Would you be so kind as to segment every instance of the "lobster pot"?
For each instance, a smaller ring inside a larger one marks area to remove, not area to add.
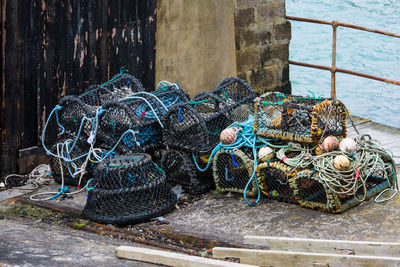
[[[66,137],[70,137],[74,139],[79,136],[79,138],[83,140],[87,140],[92,130],[92,123],[88,120],[83,121],[83,117],[90,118],[95,116],[97,107],[91,106],[84,103],[79,97],[73,96],[66,96],[61,98],[58,105],[61,106],[61,109],[57,111],[59,125],[61,125],[65,129],[63,135]]]
[[[275,92],[267,93],[259,97],[255,100],[254,115],[254,134],[263,136],[296,142],[309,143],[317,143],[322,136],[334,135],[340,137],[346,137],[346,124],[347,112],[345,107],[339,100],[310,98],[286,95]]]
[[[140,92],[144,92],[145,90],[142,85],[134,76],[124,73],[123,73],[115,78],[106,83],[102,85],[93,85],[88,88],[88,90],[79,96],[82,101],[88,105],[93,106],[101,106],[106,102],[110,100],[117,100],[125,97],[134,93]]]
[[[220,132],[233,123],[235,118],[243,118],[247,119],[251,112],[250,110],[242,107],[238,109],[240,106],[251,103],[255,95],[253,89],[243,80],[236,78],[227,78],[221,82],[217,89],[211,92],[204,92],[196,95],[194,99],[188,103],[176,105],[170,109],[164,118],[163,122],[164,126],[163,133],[163,139],[165,144],[171,147],[197,153],[206,153],[219,143]],[[249,114],[241,114],[247,111]]]
[[[215,155],[213,161],[213,176],[217,190],[222,193],[227,192],[244,193],[244,190],[252,175],[254,166],[254,162],[251,158],[252,156],[252,152],[251,148],[243,147],[242,148],[233,150],[222,148]],[[257,186],[254,179],[253,179],[250,184],[246,193],[249,196],[257,196]]]
[[[75,177],[72,175],[76,172],[76,168],[81,167],[86,159],[86,157],[80,158],[72,162],[67,162],[62,159],[56,157],[50,156],[50,166],[52,173],[53,178],[56,183],[61,184],[62,180],[61,173],[63,173],[64,185],[76,186],[79,184],[80,174],[75,175]],[[72,159],[76,158],[88,152],[89,148],[88,146],[81,142],[77,142],[73,148],[73,141],[68,143],[68,153],[65,145],[63,149],[61,145],[68,139],[61,139],[55,144],[51,147],[51,152],[56,155],[59,153],[61,156],[61,152],[63,152],[63,156]],[[85,185],[91,173],[83,175],[81,182],[81,185]],[[86,168],[91,169],[91,166]],[[57,146],[59,147],[57,153]]]
[[[82,213],[85,218],[101,223],[122,225],[133,224],[150,220],[151,218],[163,215],[173,210],[177,200],[177,196],[172,192],[166,182],[166,178],[165,173],[152,162],[147,154],[134,154],[130,155],[118,156],[105,160],[98,165],[95,177],[88,187],[93,190],[89,191],[87,202]]]
[[[265,162],[258,165],[256,173],[259,186],[262,193],[269,198],[277,200],[282,202],[293,203],[293,204],[297,203],[293,191],[289,185],[289,181],[295,177],[297,172],[292,168],[281,162],[276,161],[274,162]]]
[[[367,167],[365,171],[360,174],[365,183],[365,190],[361,182],[356,184],[356,193],[352,192],[346,193],[340,193],[339,189],[332,190],[318,172],[309,170],[304,170],[298,173],[296,177],[290,181],[290,185],[293,190],[296,199],[301,206],[308,208],[335,213],[341,213],[359,204],[363,201],[367,200],[375,196],[384,190],[395,185],[396,175],[394,165],[388,161],[384,160],[384,164],[380,166],[376,165],[372,168]]]
[[[199,171],[195,165],[191,154],[182,151],[171,149],[164,151],[160,162],[160,166],[166,173],[168,183],[173,186],[177,184],[181,185],[183,190],[187,193],[192,194],[201,194],[215,188],[214,182],[210,168],[204,172]],[[200,167],[204,168],[208,159],[207,155],[196,156],[196,159]]]
[[[110,101],[103,105],[104,112],[100,115],[98,133],[99,139],[107,144],[111,149],[116,144],[121,136],[124,135],[117,147],[117,151],[126,153],[132,151],[148,151],[152,150],[156,147],[162,145],[162,131],[161,120],[169,108],[175,104],[188,101],[189,97],[183,90],[170,88],[169,90],[160,92],[160,91],[149,94],[144,93],[131,96],[120,101]],[[127,133],[125,132],[131,129],[133,132]]]

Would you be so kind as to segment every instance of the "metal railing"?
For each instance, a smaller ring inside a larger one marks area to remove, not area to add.
[[[339,72],[358,76],[376,80],[400,86],[400,81],[385,78],[363,73],[336,67],[336,42],[337,28],[340,26],[380,34],[393,37],[400,38],[399,34],[392,33],[375,29],[360,26],[341,22],[335,21],[328,21],[297,17],[290,16],[286,16],[286,19],[297,21],[307,22],[311,23],[331,25],[333,27],[332,50],[332,65],[330,66],[319,65],[289,60],[290,64],[313,68],[327,70],[331,71],[331,97],[335,99],[336,93],[336,72]]]

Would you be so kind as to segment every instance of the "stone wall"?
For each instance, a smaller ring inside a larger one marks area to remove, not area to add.
[[[235,30],[236,59],[238,76],[250,82],[250,83],[259,94],[267,91],[280,91],[288,93],[292,91],[289,79],[289,67],[288,63],[289,51],[289,44],[291,37],[291,23],[285,19],[286,12],[285,5],[285,0],[235,0],[234,24]]]
[[[259,94],[268,91],[280,91],[288,93],[291,91],[288,61],[291,32],[290,22],[285,20],[285,0],[157,0],[156,60],[156,82],[166,79],[179,84],[193,96],[200,92],[214,89],[223,78],[230,76],[238,76],[248,81]]]

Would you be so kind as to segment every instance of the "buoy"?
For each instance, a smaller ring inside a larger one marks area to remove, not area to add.
[[[275,157],[275,153],[270,147],[266,146],[263,146],[259,151],[258,155],[258,159],[262,162],[268,161],[269,160]]]
[[[339,142],[337,138],[331,135],[331,136],[326,137],[322,143],[321,142],[320,147],[323,151],[328,152],[332,151],[338,148],[339,146]]]
[[[357,150],[357,144],[353,139],[349,138],[345,138],[339,143],[339,147],[342,152],[349,153]]]
[[[220,135],[220,141],[224,144],[231,144],[235,142],[237,138],[238,128],[234,127],[230,128],[228,128],[223,130]]]
[[[338,155],[334,158],[333,163],[333,165],[336,169],[340,171],[344,171],[348,169],[350,165],[350,162],[347,156],[343,155]]]

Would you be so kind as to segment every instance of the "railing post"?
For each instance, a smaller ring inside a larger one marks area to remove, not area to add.
[[[333,32],[332,47],[332,57],[331,76],[331,98],[336,98],[336,76],[335,78],[336,72],[336,41],[338,22],[336,21],[332,21]]]

